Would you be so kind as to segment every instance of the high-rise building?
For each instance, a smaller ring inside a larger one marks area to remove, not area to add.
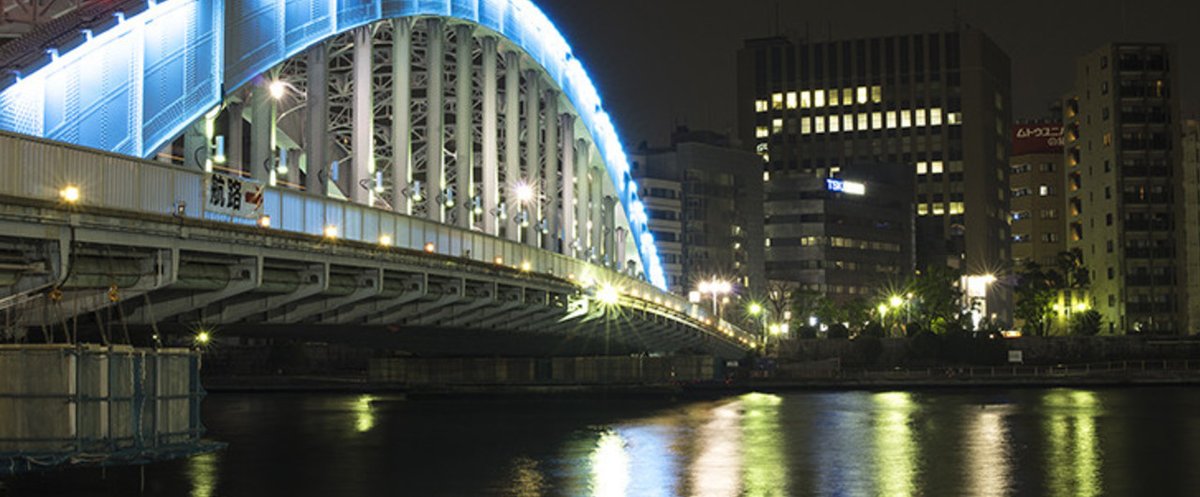
[[[733,281],[742,288],[759,291],[765,287],[763,244],[763,200],[761,160],[752,153],[729,146],[729,138],[713,133],[680,128],[673,133],[671,147],[655,149],[643,146],[633,154],[631,174],[638,179],[650,229],[656,240],[669,288],[675,292],[685,294],[694,289],[699,281],[716,277]]]
[[[761,156],[772,182],[798,176],[831,177],[848,165],[905,164],[915,176],[916,254],[918,267],[941,265],[957,268],[969,275],[993,274],[1007,268],[1010,260],[1009,191],[1010,62],[1006,54],[980,31],[966,28],[954,31],[835,41],[793,40],[781,37],[747,40],[738,54],[738,131],[741,141]],[[768,279],[787,277],[785,269],[812,262],[790,259],[802,254],[790,252],[768,252]],[[1007,322],[1012,293],[1003,285],[995,285],[986,298],[988,310]],[[802,222],[790,226],[773,225],[772,240],[799,239],[807,236]],[[772,208],[782,208],[787,203],[772,203]]]
[[[898,283],[914,270],[914,251],[913,176],[907,164],[862,164],[847,166],[836,173],[836,177],[822,178],[811,175],[794,175],[780,179],[771,178],[764,185],[766,198],[765,245],[771,280],[795,282],[798,290],[807,293],[819,293],[834,301],[845,302],[857,298],[878,296],[881,289],[892,283]],[[799,261],[785,264],[774,261]]]
[[[1173,66],[1177,59],[1172,45],[1159,43],[1111,43],[1077,59],[1074,86],[1064,101],[1065,148],[1064,153],[1068,219],[1067,246],[1080,249],[1091,280],[1092,307],[1100,312],[1110,332],[1183,333],[1187,328],[1185,208],[1181,156],[1177,73]]]
[[[1200,120],[1190,119],[1183,122],[1183,133],[1181,145],[1183,184],[1184,231],[1182,236],[1186,260],[1186,294],[1188,298],[1185,305],[1188,319],[1187,334],[1194,334],[1200,331]]]
[[[1060,253],[1066,250],[1066,216],[1064,211],[1063,140],[1063,126],[1057,119],[1013,124],[1010,174],[1013,263],[1017,268],[1030,261],[1045,267],[1054,267]]]

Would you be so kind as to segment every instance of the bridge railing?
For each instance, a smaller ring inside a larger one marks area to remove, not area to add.
[[[270,229],[325,237],[327,227],[333,227],[338,239],[379,245],[384,234],[391,239],[388,246],[440,254],[546,274],[575,281],[582,287],[610,285],[620,291],[625,302],[637,308],[669,309],[673,314],[708,327],[731,340],[748,344],[754,337],[727,322],[712,317],[704,308],[670,292],[665,292],[644,281],[580,259],[483,233],[398,213],[285,188],[266,187],[260,214],[270,218]],[[251,225],[257,223],[260,217],[238,217],[206,209],[205,173],[161,162],[150,161],[7,132],[0,132],[0,195],[62,203],[65,188],[77,188],[77,205]]]

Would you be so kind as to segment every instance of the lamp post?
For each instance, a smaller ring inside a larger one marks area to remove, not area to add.
[[[712,300],[712,310],[714,317],[720,317],[718,302],[719,296],[725,295],[731,293],[732,289],[732,285],[729,281],[713,278],[713,279],[701,282],[698,287],[700,294],[711,294]]]

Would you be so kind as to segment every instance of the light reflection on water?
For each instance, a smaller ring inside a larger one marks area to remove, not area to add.
[[[291,404],[264,399],[230,400],[222,409],[240,414],[209,421],[212,437],[232,444],[226,452],[192,458],[181,465],[178,484],[186,484],[192,497],[252,496],[248,489],[275,488],[261,480],[290,482],[289,495],[384,494],[426,495],[647,497],[902,496],[978,496],[1047,495],[1089,497],[1119,493],[1127,487],[1149,495],[1186,495],[1197,478],[1189,469],[1157,463],[1200,453],[1200,428],[1179,430],[1171,427],[1200,427],[1200,404],[1189,389],[1156,393],[1057,389],[1002,392],[835,392],[741,395],[720,400],[676,402],[581,401],[577,402],[474,401],[436,402],[380,400],[367,396],[328,396]],[[1132,453],[1113,433],[1172,441],[1151,454]],[[1120,488],[1105,485],[1104,473],[1121,474]],[[1174,416],[1169,424],[1153,422],[1160,415]]]

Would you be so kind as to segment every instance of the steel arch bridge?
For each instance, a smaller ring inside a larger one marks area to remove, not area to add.
[[[204,192],[190,203],[177,200],[171,205],[204,205],[185,215],[243,224],[272,224],[271,228],[317,236],[335,234],[353,242],[420,246],[421,240],[398,232],[400,223],[376,225],[360,221],[381,212],[458,228],[453,238],[481,234],[622,273],[664,290],[666,284],[643,204],[616,131],[586,70],[549,19],[529,0],[169,0],[130,8],[59,42],[0,89],[0,129],[124,155],[166,161],[204,176]],[[228,177],[257,191],[257,210],[214,208],[212,184],[225,182]],[[299,215],[313,197],[357,206],[337,209],[338,217]],[[493,257],[463,248],[455,256],[477,260]],[[497,264],[514,251],[493,248]],[[461,243],[462,247],[496,247],[488,243]],[[700,322],[713,320],[691,305]]]

